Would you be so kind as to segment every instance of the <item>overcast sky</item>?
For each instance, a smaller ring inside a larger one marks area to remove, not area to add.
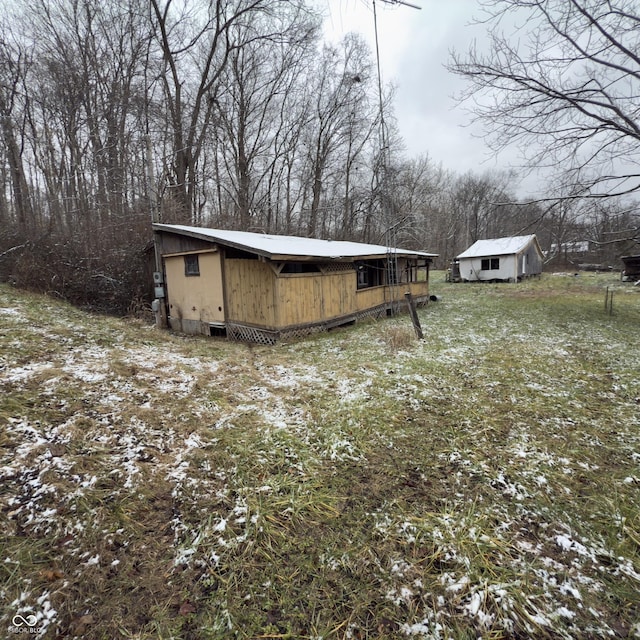
[[[471,24],[473,17],[481,15],[477,0],[406,0],[423,8],[419,10],[403,5],[390,5],[381,0],[376,0],[382,81],[396,85],[395,112],[409,157],[427,153],[434,161],[461,174],[469,170],[479,173],[492,169],[517,168],[519,158],[516,149],[494,158],[481,136],[482,130],[478,125],[470,126],[471,117],[453,98],[465,85],[464,81],[445,70],[451,48],[464,53],[475,39],[481,44],[485,31],[484,27]],[[338,40],[349,31],[360,32],[369,43],[375,56],[375,37],[372,0],[316,0],[325,17],[325,33],[329,39]],[[530,177],[520,185],[513,184],[519,196],[525,197],[533,191],[535,183]]]

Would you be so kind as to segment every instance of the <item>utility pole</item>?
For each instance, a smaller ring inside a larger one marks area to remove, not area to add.
[[[393,219],[392,204],[389,181],[390,150],[384,114],[384,109],[379,44],[376,0],[372,0],[373,10],[377,68],[379,106],[380,136],[381,152],[380,156],[381,166],[381,181],[380,185],[381,201],[383,212],[383,221],[385,228],[385,243],[387,248],[386,283],[390,296],[390,309],[394,316],[398,310],[399,298],[396,290],[399,285],[399,278],[397,256],[397,227]],[[403,0],[380,0],[386,4],[393,5],[399,4],[417,9],[422,8]]]

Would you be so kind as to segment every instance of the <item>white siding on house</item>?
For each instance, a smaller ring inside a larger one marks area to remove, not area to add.
[[[494,256],[493,260],[499,260],[499,269],[482,269],[482,264],[483,258],[478,257],[474,258],[460,259],[460,275],[463,280],[475,281],[482,280],[508,280],[516,277],[515,256],[511,255],[507,256]],[[488,256],[487,260],[491,260],[492,258]]]
[[[519,236],[493,239],[479,240],[458,256],[461,280],[468,281],[515,280],[523,277],[542,273],[542,256],[535,234],[527,236]]]

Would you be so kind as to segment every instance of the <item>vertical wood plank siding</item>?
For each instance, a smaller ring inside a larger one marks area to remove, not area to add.
[[[385,303],[385,294],[387,290],[387,286],[380,286],[376,287],[358,290],[356,295],[357,303],[356,310],[361,311],[378,306]]]
[[[285,327],[310,323],[321,322],[347,315],[355,311],[356,275],[355,271],[324,274],[281,275],[276,282],[277,299],[279,318],[279,327]]]
[[[225,262],[225,272],[227,292],[227,317],[229,321],[259,325],[271,328],[277,327],[277,312],[275,304],[275,285],[276,277],[274,272],[269,265],[264,262],[256,260],[234,259],[227,258]]]
[[[410,292],[414,298],[418,298],[427,297],[429,294],[429,285],[428,281],[423,281],[419,282],[409,283],[404,283],[399,286],[399,290],[404,297],[405,292]]]
[[[225,267],[227,298],[227,321],[263,327],[267,329],[281,329],[324,322],[358,313],[389,302],[389,293],[386,286],[357,290],[357,275],[356,270],[313,274],[281,274],[277,276],[273,269],[264,261],[226,258]],[[416,298],[428,295],[428,282],[400,283],[397,293],[401,298],[407,290]]]

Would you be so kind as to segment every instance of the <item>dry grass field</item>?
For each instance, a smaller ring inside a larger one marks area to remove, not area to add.
[[[417,342],[407,315],[268,347],[176,335],[133,321],[91,315],[54,300],[0,285],[0,637],[205,640],[222,638],[365,639],[640,638],[640,288],[618,282],[617,274],[550,275],[518,284],[449,284],[436,272],[431,289],[442,298],[419,312],[426,339]],[[606,286],[614,293],[612,315],[603,309]]]

